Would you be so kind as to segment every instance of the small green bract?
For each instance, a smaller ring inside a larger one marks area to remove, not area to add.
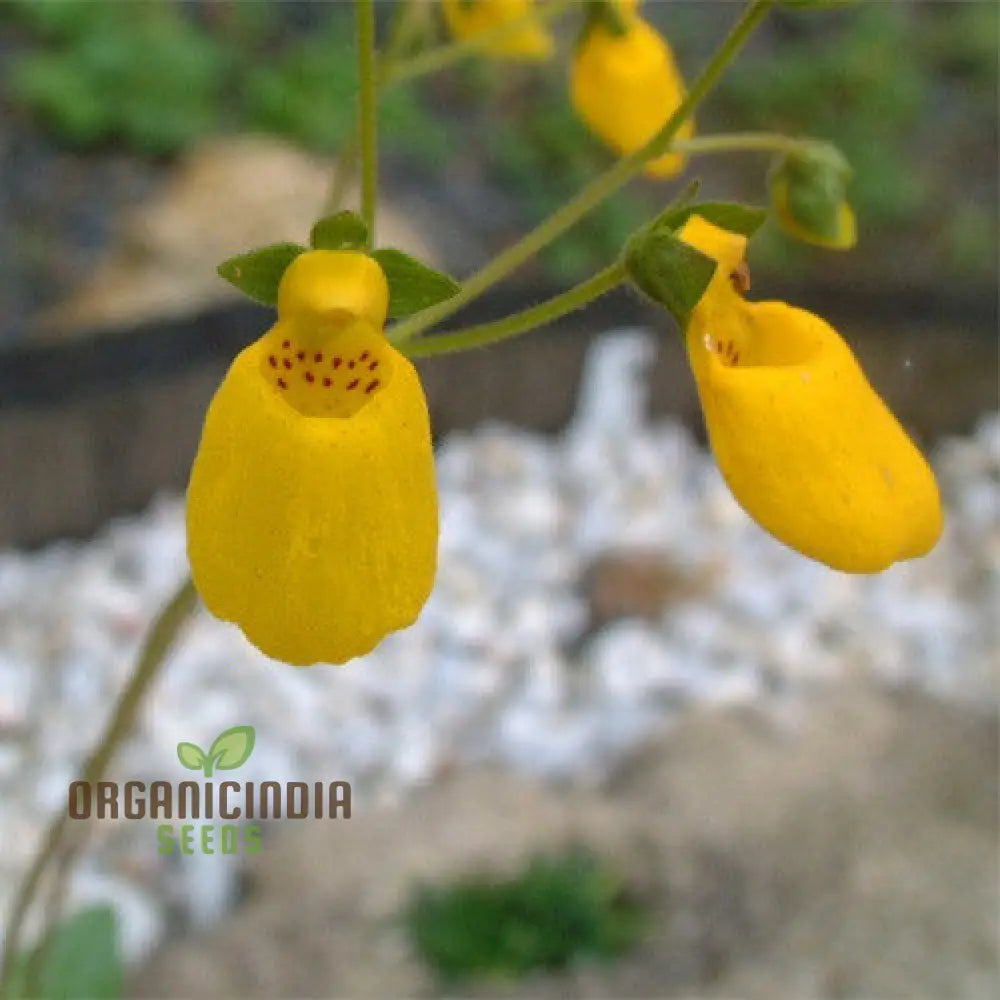
[[[422,886],[417,889],[406,913],[407,930],[417,952],[446,982],[481,977],[512,979],[536,970],[558,970],[578,959],[612,960],[638,941],[643,925],[641,909],[628,894],[620,877],[588,851],[575,847],[556,857],[534,856],[520,874],[506,880],[483,875],[466,877],[448,886]]]

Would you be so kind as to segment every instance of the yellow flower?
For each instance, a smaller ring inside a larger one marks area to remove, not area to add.
[[[426,403],[416,370],[383,336],[389,294],[385,277],[376,261],[360,253],[317,250],[303,253],[287,269],[279,287],[277,323],[237,357],[209,407],[187,494],[188,551],[194,582],[207,607],[218,617],[238,624],[251,642],[268,655],[292,664],[341,663],[371,650],[389,633],[413,623],[429,595],[435,574],[438,524],[433,459]]]
[[[443,0],[442,5],[445,20],[452,35],[459,40],[469,39],[524,19],[530,14],[533,0]],[[553,53],[554,41],[548,30],[541,25],[528,20],[522,27],[503,34],[486,45],[483,51],[494,57],[535,60],[545,60]]]
[[[591,131],[620,155],[628,154],[641,147],[658,133],[684,99],[685,88],[668,43],[651,25],[629,9],[629,5],[621,5],[620,13],[625,33],[617,34],[603,19],[592,20],[574,55],[571,71],[571,98],[578,115]],[[682,171],[685,161],[680,154],[668,153],[649,162],[643,171],[650,177],[669,178]],[[678,132],[678,138],[689,138],[694,132],[693,122],[688,118]]]
[[[681,231],[681,238],[718,261],[717,271],[691,316],[685,336],[712,447],[721,470],[736,499],[761,526],[789,546],[838,570],[876,573],[898,560],[926,555],[941,535],[943,517],[937,484],[926,461],[866,379],[851,350],[832,327],[815,315],[780,302],[745,302],[742,293],[746,239],[692,215]]]

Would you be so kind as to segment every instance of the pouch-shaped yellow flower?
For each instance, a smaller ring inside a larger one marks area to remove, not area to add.
[[[469,39],[519,21],[527,21],[519,28],[513,28],[486,44],[483,51],[494,57],[514,59],[543,60],[550,57],[554,48],[553,38],[544,26],[529,19],[534,0],[442,0],[442,10],[450,32],[458,40]]]
[[[746,302],[741,292],[746,239],[692,215],[681,231],[681,238],[719,262],[714,277],[690,317],[685,336],[713,451],[735,498],[762,527],[789,546],[838,570],[863,573],[880,571],[896,561],[924,555],[935,545],[942,531],[943,516],[937,483],[927,462],[867,380],[851,350],[834,329],[816,315],[780,302]]]
[[[572,102],[578,115],[591,131],[621,156],[640,148],[657,134],[684,99],[685,88],[669,44],[650,24],[624,6],[620,14],[625,33],[616,34],[612,27],[600,19],[592,19],[578,45],[572,61],[570,86]],[[650,161],[643,170],[650,177],[669,178],[683,170],[685,159],[680,154],[668,153]],[[678,138],[689,138],[695,129],[689,118],[678,131]]]
[[[341,663],[369,651],[389,633],[412,624],[429,596],[435,574],[438,524],[433,458],[426,401],[415,369],[383,336],[388,298],[386,280],[377,262],[360,253],[317,250],[302,254],[287,268],[279,287],[277,323],[235,360],[209,407],[187,494],[188,552],[195,584],[209,611],[240,626],[249,640],[268,655],[292,664]]]

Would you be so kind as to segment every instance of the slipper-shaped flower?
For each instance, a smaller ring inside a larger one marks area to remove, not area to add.
[[[544,60],[550,57],[554,49],[554,39],[545,27],[529,18],[534,0],[442,0],[442,10],[450,32],[456,40],[466,40],[500,28],[505,25],[512,25],[510,32],[504,32],[484,46],[483,51],[490,56],[507,59]],[[526,21],[519,29],[512,26],[517,21]]]
[[[748,302],[743,298],[745,238],[718,228],[695,214],[684,224],[679,237],[718,261],[715,275],[690,316],[685,336],[713,452],[734,496],[755,521],[785,544],[836,569],[851,572],[878,572],[896,561],[924,555],[935,545],[942,531],[943,517],[938,487],[927,462],[867,380],[851,350],[832,327],[815,315],[780,302]]]
[[[601,18],[593,18],[585,29],[572,60],[570,87],[572,103],[582,121],[599,138],[620,155],[628,154],[642,147],[659,132],[684,99],[685,87],[669,44],[652,26],[624,4],[619,10],[620,32]],[[648,162],[643,170],[648,177],[671,178],[683,169],[686,159],[677,153],[667,153]],[[690,138],[695,126],[689,117],[678,131],[677,138]]]
[[[287,268],[278,290],[278,322],[236,358],[209,407],[187,494],[188,552],[195,584],[208,609],[220,618],[237,623],[251,642],[271,657],[293,664],[341,663],[372,650],[388,633],[412,624],[429,596],[435,576],[438,522],[431,439],[425,398],[415,368],[383,336],[389,290],[378,263],[362,253],[319,250],[303,253]]]

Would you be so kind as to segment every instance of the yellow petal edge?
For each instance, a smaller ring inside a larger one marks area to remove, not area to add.
[[[706,421],[710,443],[724,477],[739,503],[760,526],[795,550],[842,572],[878,573],[896,561],[922,556],[931,550],[942,533],[943,515],[938,486],[927,462],[867,380],[849,347],[831,326],[815,315],[780,302],[746,302],[730,278],[742,263],[747,240],[693,215],[681,230],[681,238],[719,261],[715,276],[691,316],[686,333],[687,347]]]
[[[359,293],[358,274],[372,276],[353,254],[317,250],[298,258],[299,272],[288,273],[277,324],[235,359],[208,410],[187,493],[188,552],[195,584],[208,609],[219,618],[238,624],[250,641],[270,657],[292,664],[341,663],[372,650],[389,633],[414,623],[430,593],[436,569],[438,516],[429,421],[424,393],[413,365],[390,346],[369,318],[380,314],[381,287],[376,280]],[[372,350],[380,368],[347,371],[348,363]],[[329,330],[306,305],[330,302]],[[348,286],[339,295],[331,287],[345,274]],[[361,403],[352,402],[378,379]],[[323,357],[317,362],[300,345]],[[334,404],[320,403],[328,393]]]

